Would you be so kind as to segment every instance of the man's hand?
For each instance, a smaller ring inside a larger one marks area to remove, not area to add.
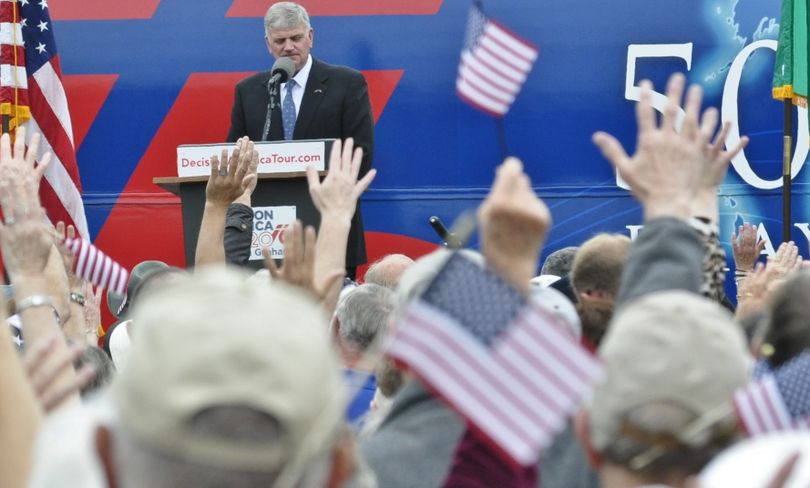
[[[301,221],[297,220],[292,227],[284,232],[284,260],[281,268],[277,267],[268,249],[263,249],[264,262],[273,279],[286,282],[291,285],[304,289],[321,302],[326,296],[330,288],[338,283],[344,277],[344,270],[340,269],[332,271],[322,282],[316,283],[314,268],[316,257],[316,237],[314,227],[308,226],[304,229]]]
[[[359,182],[357,179],[361,166],[363,151],[360,147],[354,149],[353,139],[349,138],[343,143],[337,139],[333,144],[330,156],[329,171],[322,183],[319,179],[317,171],[314,167],[307,167],[307,176],[310,194],[314,204],[324,218],[340,219],[349,223],[355,212],[357,203],[361,195],[368,187],[376,175],[376,170],[372,169]]]
[[[536,272],[541,247],[551,223],[551,216],[547,207],[535,194],[519,160],[514,158],[507,158],[497,171],[497,175],[490,192],[478,210],[478,219],[481,232],[481,250],[491,266],[520,290],[528,291],[529,281]]]
[[[254,148],[254,144],[246,136],[238,140],[236,146],[229,159],[227,150],[223,150],[221,154],[221,160],[214,154],[211,159],[211,173],[206,188],[206,203],[225,208],[239,198],[251,187],[255,187],[257,175],[258,153]]]
[[[702,89],[696,85],[690,87],[686,100],[683,126],[680,133],[675,131],[675,120],[684,89],[685,79],[682,74],[675,74],[670,78],[667,88],[668,102],[659,128],[651,102],[652,84],[646,80],[641,82],[642,93],[640,101],[636,106],[636,115],[638,126],[637,150],[633,156],[629,157],[620,143],[612,136],[603,132],[594,133],[593,141],[626,181],[644,209],[646,220],[665,215],[687,220],[691,215],[693,199],[703,186],[721,181],[730,158],[739,148],[727,153],[720,153],[722,142],[719,136],[713,145],[709,143],[716,129],[717,114],[715,109],[707,110],[699,124],[698,116],[702,99]]]
[[[764,239],[757,242],[757,226],[746,222],[738,228],[738,232],[731,235],[731,241],[734,260],[736,269],[745,272],[753,271],[754,266],[766,244]]]

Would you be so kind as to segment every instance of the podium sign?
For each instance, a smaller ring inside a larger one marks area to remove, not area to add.
[[[255,142],[255,148],[259,154],[258,174],[284,174],[305,172],[308,166],[313,166],[319,171],[325,171],[333,139],[322,140],[307,140],[285,141]],[[214,155],[219,156],[223,150],[232,151],[235,145],[231,143],[225,144],[191,144],[177,146],[177,169],[179,177],[202,176],[210,176],[210,158]]]

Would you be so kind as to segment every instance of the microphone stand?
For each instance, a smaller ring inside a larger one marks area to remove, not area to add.
[[[277,109],[278,86],[279,84],[277,80],[272,82],[268,81],[268,86],[269,100],[267,106],[266,117],[261,141],[267,141],[271,126],[272,112]]]

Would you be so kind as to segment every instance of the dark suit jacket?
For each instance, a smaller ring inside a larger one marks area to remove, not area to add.
[[[355,144],[363,148],[364,154],[360,174],[360,178],[370,170],[373,154],[373,122],[367,84],[362,74],[350,68],[327,64],[313,58],[311,69],[299,111],[293,135],[294,139],[354,138]],[[229,132],[226,140],[233,142],[246,134],[253,141],[261,140],[269,97],[267,85],[270,75],[269,71],[252,75],[236,85]],[[352,267],[367,262],[361,212],[358,204],[352,223],[347,249],[347,266]],[[274,110],[269,140],[283,140],[283,131],[280,110]],[[302,185],[302,191],[308,195],[305,180],[290,183]]]

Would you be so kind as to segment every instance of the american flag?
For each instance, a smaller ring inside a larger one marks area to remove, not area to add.
[[[508,284],[492,273],[481,268],[455,252],[423,295],[407,307],[387,350],[388,355],[414,372],[424,383],[448,402],[508,461],[527,466],[537,462],[540,451],[564,425],[567,417],[602,374],[602,364],[579,345],[550,312],[537,304],[528,302]]]
[[[26,125],[26,144],[35,133],[42,134],[41,153],[51,152],[53,157],[43,179],[40,190],[40,197],[51,221],[62,221],[75,227],[81,236],[88,237],[88,228],[81,195],[81,186],[73,141],[73,134],[53,31],[53,26],[49,17],[47,0],[0,0],[0,112],[9,117],[9,126],[11,130],[21,125]]]
[[[486,16],[478,5],[473,5],[469,15],[456,86],[457,93],[465,102],[491,115],[498,117],[505,115],[522,87],[538,55],[538,48],[529,42],[522,39],[504,26]]]
[[[64,244],[74,256],[73,265],[75,274],[93,285],[108,289],[119,294],[124,294],[128,283],[129,273],[125,268],[105,254],[88,241],[80,238],[66,239]]]
[[[764,375],[745,389],[735,393],[734,402],[738,417],[745,431],[752,437],[775,431],[803,429],[810,427],[810,351],[806,351],[784,364],[779,368]]]

